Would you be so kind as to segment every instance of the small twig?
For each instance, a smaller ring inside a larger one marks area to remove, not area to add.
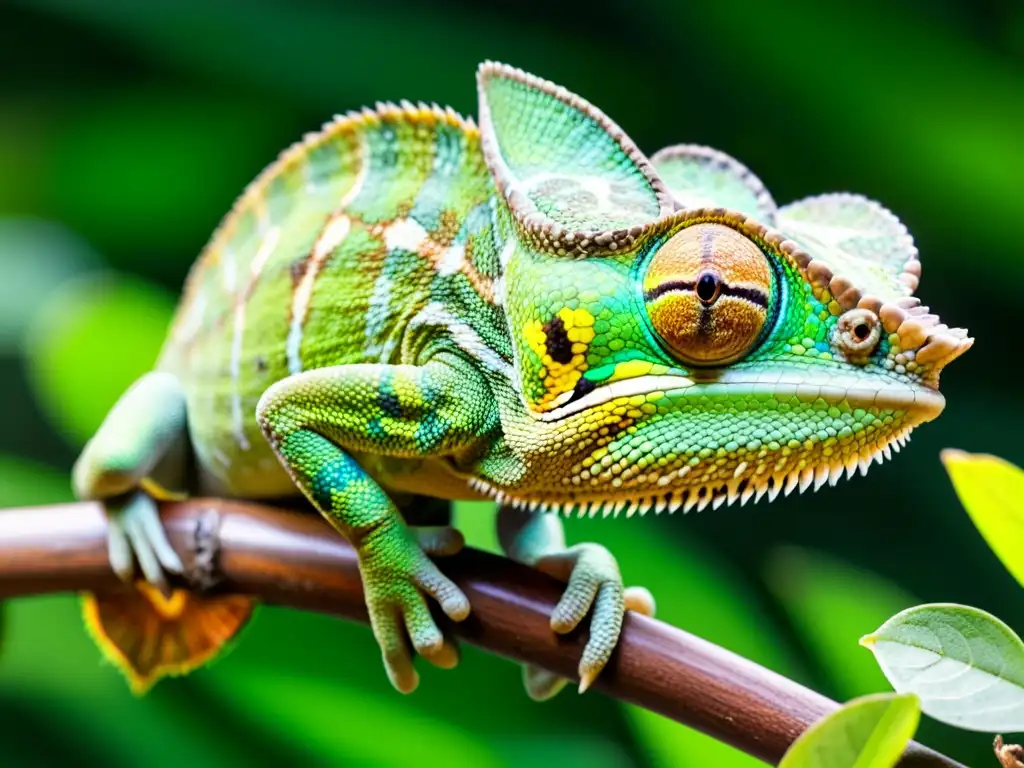
[[[632,703],[702,731],[764,761],[775,765],[796,737],[838,704],[750,661],[663,622],[628,613],[618,649],[593,688],[619,700]],[[162,514],[172,541],[191,573],[207,584],[214,575],[220,578],[217,589],[251,594],[268,603],[333,614],[365,623],[367,619],[354,550],[318,516],[214,498],[162,504]],[[454,557],[438,560],[444,571],[464,589],[473,607],[469,620],[448,626],[457,637],[507,658],[534,663],[573,680],[586,636],[585,630],[563,637],[551,632],[548,619],[565,586],[540,572],[493,555],[469,549]],[[92,502],[0,511],[0,598],[79,590],[105,592],[123,588],[109,568],[106,553],[106,523],[100,506]],[[963,768],[960,763],[912,742],[900,764],[901,768]],[[217,562],[211,575],[211,545]]]
[[[1024,750],[1020,745],[1014,744],[1005,744],[1001,735],[996,735],[993,746],[996,757],[1000,764],[1004,768],[1024,768],[1024,764],[1021,760],[1024,756]]]

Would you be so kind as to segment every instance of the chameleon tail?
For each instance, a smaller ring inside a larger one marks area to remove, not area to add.
[[[86,626],[103,653],[125,676],[133,693],[140,696],[160,679],[170,675],[184,675],[218,656],[247,623],[254,609],[254,599],[237,595],[202,596],[186,590],[174,589],[168,598],[148,584],[139,582],[134,589],[101,597],[91,594],[83,594],[83,614]]]

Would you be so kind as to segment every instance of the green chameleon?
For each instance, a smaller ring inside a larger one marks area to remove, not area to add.
[[[648,159],[615,123],[580,97],[520,70],[488,61],[478,68],[479,126],[447,109],[402,102],[339,117],[282,153],[240,196],[189,274],[181,303],[158,363],[120,398],[75,465],[76,494],[107,503],[112,568],[139,587],[123,595],[86,599],[90,630],[139,692],[163,675],[184,673],[216,655],[248,620],[252,599],[167,590],[166,574],[183,568],[160,526],[155,497],[182,492],[260,499],[303,495],[357,550],[371,624],[392,684],[406,693],[418,685],[411,651],[444,668],[456,664],[457,650],[431,617],[431,599],[455,622],[466,618],[472,606],[428,556],[454,553],[464,542],[445,517],[448,500],[491,498],[499,503],[498,533],[506,554],[569,582],[550,620],[553,632],[566,633],[591,614],[591,634],[579,664],[580,690],[592,684],[616,645],[625,609],[654,612],[649,592],[625,589],[614,556],[595,543],[566,547],[559,515],[603,516],[686,511],[834,484],[898,449],[912,429],[943,411],[939,372],[973,343],[964,330],[945,326],[913,297],[921,269],[911,237],[895,216],[875,202],[848,193],[812,197],[780,208],[750,170],[723,153],[693,144],[665,148]],[[554,695],[566,681],[527,667],[525,687],[536,700]]]

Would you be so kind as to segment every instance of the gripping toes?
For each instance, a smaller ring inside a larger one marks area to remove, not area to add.
[[[471,609],[465,594],[432,563],[408,530],[392,529],[390,542],[377,541],[370,551],[382,555],[370,554],[361,557],[360,563],[367,605],[374,634],[381,649],[384,664],[389,678],[396,689],[404,693],[412,692],[418,685],[419,677],[414,668],[409,643],[414,651],[442,669],[454,667],[458,660],[458,650],[454,643],[443,634],[431,615],[425,595],[437,601],[446,615],[457,622],[466,619]]]
[[[108,552],[111,565],[116,574],[124,581],[129,582],[134,578],[134,561],[138,561],[144,579],[165,594],[170,594],[166,573],[181,573],[184,568],[179,556],[171,546],[161,522],[157,505],[152,497],[141,491],[132,494],[123,500],[107,503],[108,527]]]
[[[654,600],[646,589],[638,587],[624,588],[618,565],[613,555],[600,544],[586,543],[538,559],[535,567],[569,584],[551,616],[551,628],[562,635],[574,630],[588,613],[592,613],[589,639],[584,649],[578,669],[580,679],[579,692],[584,692],[591,685],[608,661],[618,641],[625,610],[630,609],[653,616]],[[539,699],[549,698],[560,689],[561,683],[551,676],[528,670],[526,678],[527,689],[531,697]]]

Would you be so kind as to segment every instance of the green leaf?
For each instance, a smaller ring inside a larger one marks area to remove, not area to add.
[[[1024,586],[1024,471],[1008,461],[995,456],[969,453],[947,448],[940,455],[961,502],[985,540],[1010,573]]]
[[[766,584],[780,602],[816,662],[828,675],[835,687],[834,694],[844,700],[886,689],[886,680],[876,664],[856,645],[866,627],[877,626],[897,612],[920,601],[895,584],[873,573],[818,553],[784,546],[774,551],[768,559],[765,576]]]
[[[892,617],[875,632],[861,639],[861,644],[871,649],[884,673],[897,692],[915,693],[920,697],[922,710],[935,719],[961,728],[991,733],[1024,730],[1024,645],[1016,634],[999,619],[977,608],[953,604],[926,604],[907,609]]]
[[[39,403],[59,431],[73,444],[81,444],[92,435],[116,400],[133,381],[153,365],[165,337],[174,306],[172,297],[164,290],[148,282],[125,275],[106,273],[89,275],[69,281],[50,295],[33,316],[25,346],[28,373]]]
[[[920,706],[916,695],[887,693],[870,695],[851,701],[818,721],[795,741],[779,764],[779,768],[894,768],[917,729],[920,715]]]

